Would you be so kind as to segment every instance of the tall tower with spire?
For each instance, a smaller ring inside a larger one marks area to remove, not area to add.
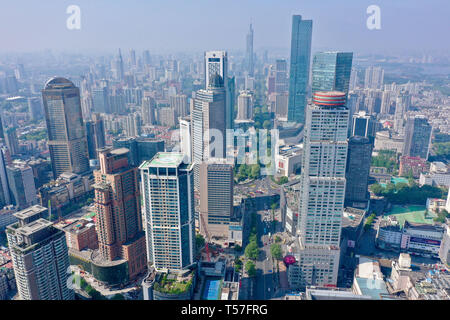
[[[250,77],[253,77],[254,73],[254,61],[253,44],[253,40],[254,32],[252,27],[252,23],[250,23],[249,31],[246,37],[246,68],[248,73]]]

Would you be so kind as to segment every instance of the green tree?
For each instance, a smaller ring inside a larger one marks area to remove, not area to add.
[[[195,237],[196,245],[197,250],[199,250],[205,245],[205,241],[204,237],[200,234],[196,234],[196,239]]]
[[[112,297],[111,296],[111,300],[126,300],[124,296],[122,294],[118,293],[116,294]]]
[[[255,277],[256,275],[256,268],[255,263],[249,260],[250,261],[247,261],[245,265],[245,269],[249,277]]]
[[[247,246],[244,251],[245,255],[248,259],[255,260],[258,258],[259,254],[259,249],[257,244],[255,241],[251,241]]]
[[[272,257],[276,259],[277,260],[281,260],[282,258],[282,250],[280,244],[276,243],[275,243],[271,245],[270,249]]]

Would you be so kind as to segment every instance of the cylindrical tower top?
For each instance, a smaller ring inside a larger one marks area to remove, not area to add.
[[[345,104],[346,100],[346,95],[344,92],[336,91],[332,91],[328,92],[315,92],[312,99],[313,103],[317,105],[324,106],[340,106]]]

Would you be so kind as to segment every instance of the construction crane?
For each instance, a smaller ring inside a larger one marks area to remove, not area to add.
[[[208,261],[209,262],[210,262],[210,258],[209,247],[208,245],[210,241],[210,238],[209,233],[207,229],[206,224],[204,220],[204,218],[202,214],[200,214],[200,215],[202,226],[205,232],[206,237],[205,248],[206,253]]]

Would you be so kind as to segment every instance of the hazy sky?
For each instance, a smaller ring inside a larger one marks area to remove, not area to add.
[[[248,24],[252,21],[255,30],[254,48],[290,48],[291,20],[292,14],[301,14],[303,19],[313,19],[313,47],[360,52],[429,52],[433,51],[448,52],[450,48],[450,0],[220,0],[12,0],[0,0],[0,52],[31,51],[46,49],[81,51],[101,51],[134,48],[138,50],[147,48],[156,53],[175,51],[200,51],[214,49],[244,49]],[[81,8],[81,30],[68,30],[66,26],[67,15],[66,8],[73,3]],[[381,10],[381,30],[367,30],[367,6],[377,4]]]

